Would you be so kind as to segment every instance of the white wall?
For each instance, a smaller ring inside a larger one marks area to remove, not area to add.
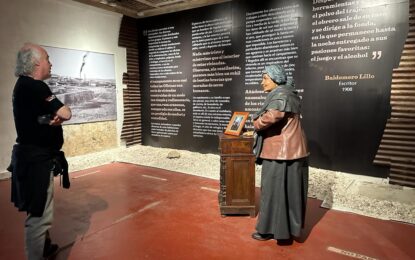
[[[1,0],[0,5],[0,47],[2,51],[0,58],[0,157],[0,173],[4,173],[10,160],[10,153],[16,137],[13,119],[11,98],[14,85],[16,79],[14,75],[15,57],[18,50],[25,42],[32,42],[38,44],[56,47],[91,51],[105,53],[114,54],[117,86],[117,134],[120,135],[123,117],[122,84],[122,73],[126,71],[126,59],[125,48],[118,48],[118,34],[122,15],[110,12],[69,0],[21,0],[5,1]]]

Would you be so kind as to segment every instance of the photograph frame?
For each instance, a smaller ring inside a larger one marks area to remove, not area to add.
[[[54,95],[63,103],[72,109],[72,116],[71,120],[64,122],[64,125],[70,125],[110,121],[117,121],[117,92],[115,62],[115,55],[110,53],[97,52],[92,50],[83,50],[79,49],[65,48],[43,45],[42,47],[47,51],[50,60],[53,65],[50,78],[46,79],[45,81]]]
[[[224,133],[230,135],[239,136],[242,130],[249,115],[249,112],[242,112],[236,111],[238,112],[234,112],[226,128]]]

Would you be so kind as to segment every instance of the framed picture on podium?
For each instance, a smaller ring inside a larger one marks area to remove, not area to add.
[[[239,136],[242,130],[249,115],[249,112],[234,112],[225,130],[224,134]]]

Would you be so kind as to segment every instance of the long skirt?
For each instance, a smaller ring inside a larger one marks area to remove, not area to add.
[[[286,161],[268,160],[263,160],[262,164],[261,183],[261,192],[260,209],[256,229],[259,234],[273,234],[275,239],[288,239],[292,237],[299,237],[301,234],[301,230],[304,226],[307,199],[308,185],[308,158],[302,158],[302,159]]]

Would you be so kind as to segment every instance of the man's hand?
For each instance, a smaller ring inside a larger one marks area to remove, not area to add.
[[[56,110],[56,115],[58,115],[61,120],[66,121],[71,119],[72,115],[71,109],[67,106],[66,105],[62,106],[57,112]]]
[[[60,125],[65,121],[63,120],[58,116],[56,114],[50,122],[49,125],[56,126]]]

